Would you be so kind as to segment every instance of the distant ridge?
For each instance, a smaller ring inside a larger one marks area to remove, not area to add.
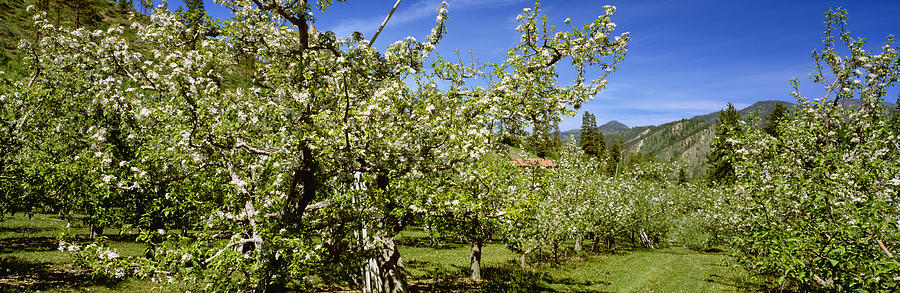
[[[605,135],[605,134],[623,131],[631,129],[630,127],[616,120],[612,120],[598,127],[598,130]],[[563,141],[566,141],[572,138],[579,141],[581,134],[579,129],[573,129],[571,130],[560,132],[560,136]]]
[[[768,100],[757,102],[745,108],[739,110],[740,117],[746,117],[752,114],[753,115],[762,119],[765,120],[774,109],[776,104],[781,104],[787,108],[791,108],[797,104],[784,101]],[[693,117],[691,120],[698,120],[714,124],[719,117],[720,111],[716,111],[708,114]],[[723,110],[725,107],[723,104]]]
[[[628,126],[618,121],[614,120],[612,120],[603,125],[599,127],[598,126],[599,131],[605,133],[622,131],[630,129]]]
[[[644,155],[652,155],[661,161],[677,162],[681,168],[685,169],[689,177],[699,176],[705,173],[705,167],[706,154],[710,151],[709,144],[715,131],[715,122],[719,115],[719,111],[671,122],[656,126],[643,126],[631,128],[616,121],[611,121],[600,127],[608,144],[611,144],[614,140],[621,139],[625,150],[630,153],[640,153]],[[760,123],[766,123],[765,119],[769,116],[774,109],[776,104],[781,104],[789,109],[796,104],[783,101],[768,100],[758,102],[739,110],[741,117],[748,117],[752,115],[760,118]],[[560,133],[563,140],[574,136],[576,140],[580,137],[580,130],[576,129]]]

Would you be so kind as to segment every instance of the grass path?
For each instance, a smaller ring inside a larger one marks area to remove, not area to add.
[[[584,254],[564,259],[561,264],[554,266],[530,260],[531,269],[523,270],[518,268],[518,256],[502,244],[490,243],[483,248],[483,274],[486,279],[485,283],[475,284],[468,280],[470,245],[449,242],[438,248],[428,247],[428,235],[420,230],[410,229],[402,232],[397,238],[410,282],[418,292],[747,292],[744,283],[745,273],[741,270],[725,265],[726,255],[722,253],[701,253],[678,247],[652,250],[632,251],[619,254]],[[175,286],[137,279],[130,279],[113,284],[97,282],[88,273],[73,267],[71,255],[57,250],[57,237],[67,224],[51,215],[36,215],[32,218],[17,215],[0,222],[0,292],[32,292],[36,290],[54,292],[136,292],[140,291],[171,292],[181,291]],[[124,255],[141,255],[146,246],[128,237],[116,237],[117,231],[107,230],[111,245]],[[79,223],[72,223],[72,230],[82,236],[88,230]]]
[[[724,263],[725,257],[722,253],[701,253],[678,247],[664,249],[630,252],[616,255],[588,257],[585,261],[567,265],[549,270],[550,274],[583,281],[591,286],[571,286],[551,284],[550,288],[560,291],[633,292],[743,292],[748,290],[742,287],[742,278],[740,271]]]
[[[494,289],[517,291],[574,292],[747,292],[752,290],[746,282],[745,272],[726,263],[727,257],[725,253],[702,253],[679,247],[652,250],[632,251],[619,254],[587,255],[572,258],[555,267],[541,266],[532,273],[517,273],[517,256],[500,244],[489,244],[484,247],[483,259],[485,284],[475,285],[466,279],[469,273],[468,269],[469,245],[453,244],[441,249],[425,247],[421,241],[401,248],[401,253],[407,265],[407,271],[413,281],[420,283],[420,289],[440,291],[452,291],[481,290],[490,292]],[[419,235],[405,231],[400,237],[408,239]],[[531,280],[508,280],[511,278],[523,278]]]

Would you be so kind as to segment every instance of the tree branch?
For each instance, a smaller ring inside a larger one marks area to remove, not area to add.
[[[397,0],[387,16],[386,17],[376,32],[371,40],[370,39],[369,46],[373,44],[384,28],[388,22],[392,15],[398,7],[402,0]]]

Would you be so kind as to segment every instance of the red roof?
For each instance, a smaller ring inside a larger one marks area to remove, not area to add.
[[[552,160],[550,160],[539,158],[519,158],[508,161],[514,165],[525,167],[526,166],[533,166],[550,167],[554,167],[554,164]]]

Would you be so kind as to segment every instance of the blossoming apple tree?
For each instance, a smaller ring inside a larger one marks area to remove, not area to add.
[[[793,92],[799,103],[790,117],[776,126],[777,137],[751,127],[737,136],[735,155],[740,156],[735,171],[739,179],[736,190],[743,203],[737,206],[742,213],[737,228],[740,260],[755,271],[771,277],[772,285],[803,290],[821,289],[839,291],[896,291],[900,273],[900,263],[896,258],[900,212],[896,203],[900,184],[900,142],[896,131],[892,129],[883,103],[888,89],[900,80],[900,59],[891,35],[879,50],[867,50],[869,43],[863,39],[852,37],[846,29],[846,12],[842,10],[828,11],[823,48],[812,52],[818,68],[810,77],[823,87],[824,96],[810,101],[802,97],[798,91]],[[861,103],[853,108],[850,99],[856,99]]]
[[[32,76],[17,82],[22,92],[47,92],[48,100],[27,110],[45,115],[47,125],[36,129],[56,133],[48,144],[63,151],[35,148],[36,155],[58,159],[44,169],[63,175],[45,177],[47,187],[76,182],[65,202],[78,201],[81,209],[97,216],[94,226],[130,224],[144,232],[140,238],[153,244],[146,257],[123,262],[117,254],[106,253],[95,261],[124,266],[119,273],[171,278],[211,290],[277,291],[308,284],[309,276],[326,274],[321,264],[335,253],[328,245],[347,245],[360,253],[353,281],[366,291],[405,292],[406,288],[401,256],[392,238],[407,223],[408,206],[423,194],[414,191],[422,175],[448,169],[464,161],[481,157],[495,140],[493,125],[553,122],[605,87],[605,78],[624,57],[628,35],[613,35],[612,6],[591,23],[576,27],[566,20],[563,32],[550,25],[538,6],[526,8],[518,18],[520,42],[511,47],[504,63],[470,64],[446,61],[433,53],[446,31],[447,3],[438,8],[435,26],[422,42],[410,37],[379,51],[359,32],[345,38],[311,28],[314,9],[325,14],[332,1],[221,0],[233,13],[233,18],[188,25],[183,16],[158,7],[148,23],[135,22],[130,28],[118,26],[96,31],[58,27],[36,16],[42,38],[22,45],[23,52],[29,52]],[[557,63],[569,59],[577,77],[565,87],[557,84]],[[192,229],[191,238],[169,233],[170,228]],[[450,86],[438,86],[438,80],[447,80]],[[343,221],[321,221],[338,217]]]

